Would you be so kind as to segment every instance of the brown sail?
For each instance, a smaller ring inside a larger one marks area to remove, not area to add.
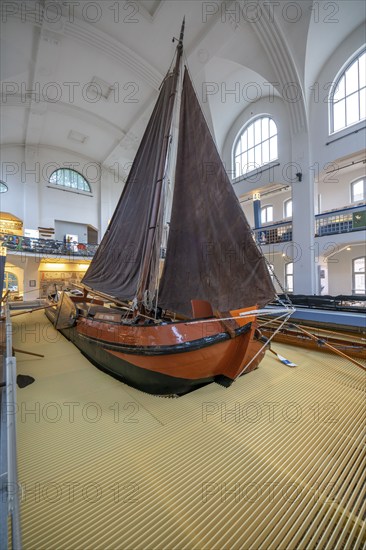
[[[100,368],[132,386],[155,395],[181,395],[214,381],[228,388],[241,374],[257,368],[265,353],[265,344],[257,329],[257,303],[261,306],[272,299],[275,293],[264,259],[253,239],[250,229],[224,169],[204,118],[187,72],[185,74],[179,125],[178,151],[170,149],[173,106],[178,107],[177,98],[178,78],[182,57],[184,20],[177,47],[175,69],[165,78],[157,103],[138,151],[126,185],[107,232],[83,280],[93,291],[82,296],[65,295],[53,310],[46,310],[54,325]],[[166,258],[160,285],[157,281],[163,221],[170,224]],[[171,205],[168,178],[170,159],[176,165],[175,184]],[[224,319],[212,314],[208,303],[225,314]],[[121,307],[118,299],[133,300],[129,307]],[[182,322],[175,313],[181,313],[191,317]],[[95,298],[98,290],[104,299],[107,293],[107,303]],[[276,313],[288,314],[288,308],[277,308]]]
[[[262,306],[273,299],[275,292],[264,258],[255,243],[249,226],[225,170],[202,112],[187,70],[185,70],[182,96],[174,196],[165,264],[159,291],[159,307],[187,315],[191,314],[191,299],[208,300],[215,309],[222,311],[256,305]]]
[[[108,228],[96,253],[91,264],[82,281],[86,285],[96,290],[122,300],[131,300],[136,296],[142,274],[142,268],[147,256],[152,257],[156,256],[152,250],[146,250],[147,246],[160,248],[160,244],[151,233],[155,234],[160,224],[157,220],[151,228],[151,213],[160,193],[156,190],[161,184],[161,170],[165,159],[168,143],[177,78],[176,71],[167,75],[164,81],[155,107],[143,137],[130,172],[126,184]],[[145,285],[149,287],[149,280]]]

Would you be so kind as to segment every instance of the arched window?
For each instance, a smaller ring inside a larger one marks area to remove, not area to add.
[[[366,197],[366,178],[362,178],[360,179],[355,181],[351,183],[351,202],[353,202],[364,201]]]
[[[366,291],[365,274],[366,268],[365,270],[366,258],[364,257],[360,257],[353,260],[352,264],[353,284],[353,294],[365,295]]]
[[[285,264],[285,288],[287,292],[293,292],[293,262],[290,262]]]
[[[284,217],[287,218],[291,218],[292,216],[292,199],[289,199],[284,202]]]
[[[67,168],[61,168],[54,171],[50,177],[49,182],[54,185],[62,186],[71,190],[78,190],[91,193],[91,188],[89,184],[85,178],[79,173],[74,170]]]
[[[268,223],[273,221],[273,206],[271,205],[266,205],[261,208],[261,223]]]
[[[244,127],[237,139],[234,148],[233,160],[235,177],[237,178],[278,158],[277,135],[277,127],[274,121],[269,116],[263,116],[258,118]]]
[[[4,193],[8,191],[8,187],[7,186],[4,182],[0,180],[0,193]]]
[[[350,62],[346,68],[337,79],[331,91],[330,98],[330,129],[331,133],[336,132],[343,129],[364,119],[366,115],[366,79],[365,75],[366,59],[366,52],[365,50]]]

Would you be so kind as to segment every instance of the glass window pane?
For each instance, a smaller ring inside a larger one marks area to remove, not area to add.
[[[351,193],[352,201],[354,202],[364,200],[364,180],[360,180],[352,183],[351,188],[352,192]]]
[[[254,161],[256,165],[256,167],[260,167],[262,164],[262,160],[261,145],[257,145],[254,150]]]
[[[268,139],[269,135],[269,119],[266,117],[261,120],[262,134],[262,140],[264,140]]]
[[[270,138],[270,161],[274,160],[278,158],[277,143],[277,136]]]
[[[358,293],[362,294],[365,293],[365,274],[355,274],[354,281],[355,279],[355,292]]]
[[[234,164],[239,155],[247,151],[249,155],[241,162],[242,166],[247,166],[245,172],[250,171],[278,158],[277,141],[277,127],[273,120],[268,117],[260,117],[248,126],[239,139],[235,147]],[[271,139],[268,137],[271,135]]]
[[[241,162],[243,173],[245,173],[249,170],[247,170],[248,160],[248,154],[246,151],[242,156],[242,160]]]
[[[357,272],[365,272],[365,258],[358,258],[354,260],[354,271]]]
[[[234,155],[236,157],[241,154],[242,150],[241,145],[241,140],[239,140],[235,148]]]
[[[358,61],[356,60],[351,67],[347,70],[345,74],[346,78],[346,95],[348,95],[358,90],[359,85],[358,82]]]
[[[259,144],[261,141],[262,140],[261,135],[261,119],[257,119],[259,120],[255,121],[254,128],[254,134],[255,144]]]
[[[292,200],[290,199],[285,202],[285,218],[292,217]]]
[[[360,120],[362,120],[366,118],[366,88],[362,88],[364,89],[360,90]]]
[[[263,164],[264,164],[268,163],[270,159],[269,154],[269,140],[267,140],[263,142],[262,147],[262,160]]]
[[[243,175],[242,171],[241,158],[242,157],[237,157],[235,162],[234,171],[235,176],[233,177],[237,178]]]
[[[276,125],[272,119],[270,119],[269,129],[270,131],[270,135],[271,137],[277,134],[277,129]]]
[[[346,118],[347,126],[358,121],[359,119],[359,104],[358,102],[359,98],[358,93],[355,93],[350,96],[346,98]]]
[[[364,54],[360,56],[359,61],[359,82],[360,88],[366,86],[366,51]]]
[[[84,191],[91,192],[91,188],[85,178],[80,174],[70,169],[59,169],[52,173],[49,179],[50,183],[57,185],[63,186],[69,188],[82,190]]]
[[[338,101],[344,98],[345,96],[345,77],[343,76],[339,81],[333,97],[334,97],[334,102]]]
[[[254,158],[254,149],[252,148],[253,149],[249,149],[248,154],[248,171],[252,170],[255,168],[254,163],[255,159]]]
[[[335,104],[334,103],[334,108],[333,112],[334,118],[333,122],[334,126],[334,131],[340,130],[340,129],[344,128],[346,124],[345,113],[345,100],[342,100]]]
[[[250,125],[247,130],[248,136],[248,148],[253,147],[254,145],[254,126],[252,125]]]

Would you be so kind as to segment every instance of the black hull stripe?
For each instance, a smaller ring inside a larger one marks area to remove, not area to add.
[[[79,332],[76,326],[74,329],[77,333],[78,338],[87,342],[102,345],[106,350],[115,351],[128,354],[135,355],[151,356],[177,354],[193,351],[214,345],[216,344],[230,339],[230,335],[227,333],[220,333],[214,336],[206,337],[189,342],[174,345],[158,346],[133,346],[122,344],[113,344],[107,341],[100,339],[87,336]],[[250,322],[245,325],[235,330],[235,338],[249,331],[252,323]]]

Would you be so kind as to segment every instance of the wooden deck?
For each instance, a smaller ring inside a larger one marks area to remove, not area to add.
[[[267,354],[259,369],[242,377],[228,389],[212,384],[177,399],[164,399],[148,395],[124,385],[92,366],[75,347],[54,330],[41,311],[14,318],[14,347],[45,354],[44,360],[22,355],[17,356],[18,373],[34,376],[34,383],[18,391],[17,421],[19,478],[22,485],[22,524],[24,549],[68,550],[227,549],[361,548],[366,536],[363,473],[365,469],[365,450],[362,439],[365,422],[365,372],[340,357],[274,343],[274,349],[300,366],[287,368],[271,354]]]

